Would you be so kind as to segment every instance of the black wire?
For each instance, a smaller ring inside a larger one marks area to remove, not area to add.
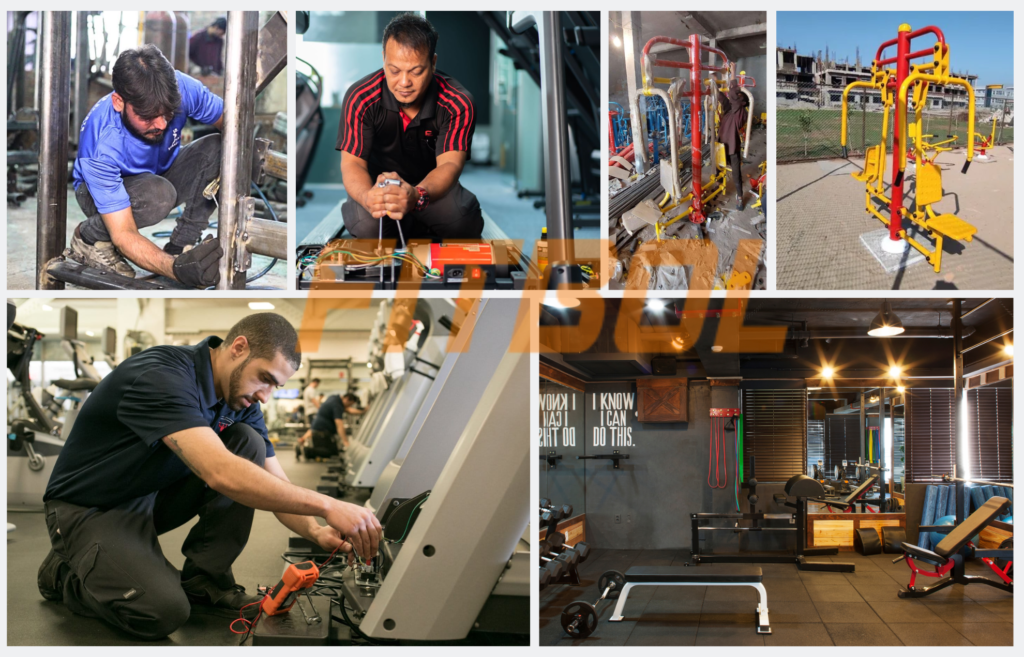
[[[392,642],[381,642],[370,637],[361,631],[357,625],[351,621],[348,615],[346,606],[343,603],[339,604],[337,599],[332,599],[332,603],[337,604],[343,615],[343,619],[337,617],[332,614],[332,619],[342,623],[349,627],[360,638],[373,645],[398,645],[398,641]]]
[[[275,222],[279,222],[280,221],[270,203],[260,188],[255,183],[251,181],[252,188],[255,189],[263,201]],[[270,264],[254,277],[246,279],[246,284],[252,283],[267,274],[277,263],[278,259],[274,258]]]

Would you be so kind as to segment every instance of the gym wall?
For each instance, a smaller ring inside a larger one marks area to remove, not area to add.
[[[568,504],[572,505],[574,518],[586,512],[585,485],[585,466],[587,462],[576,457],[584,454],[584,393],[542,379],[540,385],[540,404],[541,414],[538,440],[540,457],[539,498],[549,498],[556,507]],[[544,458],[551,451],[562,457],[551,467]]]
[[[620,460],[620,469],[614,469],[610,460],[589,460],[579,462],[584,464],[588,543],[597,547],[611,549],[689,549],[691,544],[690,512],[734,512],[735,457],[728,458],[728,482],[725,489],[711,489],[707,483],[710,428],[709,408],[738,408],[738,389],[731,387],[711,387],[705,382],[690,382],[688,398],[688,423],[640,423],[636,416],[636,387],[634,382],[588,384],[585,396],[583,448],[586,454],[607,454],[615,450],[629,455],[629,460]],[[748,533],[702,532],[702,549],[706,551],[730,552],[740,550],[784,550],[792,547],[792,532]],[[758,486],[758,511],[786,512],[791,510],[771,503],[772,494],[783,490],[783,484]],[[741,511],[749,511],[745,490],[740,490]],[[599,433],[604,427],[605,445],[595,444],[595,430]],[[612,443],[612,428],[618,436],[620,427],[629,433]],[[610,407],[601,411],[601,394]],[[727,441],[733,442],[735,434],[727,434]],[[724,526],[725,521],[718,521],[715,526]]]

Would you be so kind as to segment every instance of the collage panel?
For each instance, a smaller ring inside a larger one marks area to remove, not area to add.
[[[608,163],[609,237],[611,256],[609,289],[673,291],[700,290],[766,290],[767,283],[766,261],[767,103],[767,16],[766,12],[613,11],[608,14],[610,44],[608,75],[609,159]]]
[[[8,60],[7,221],[8,290],[197,290],[285,289],[288,238],[287,67],[288,16],[283,12],[9,11],[7,15]]]
[[[530,354],[513,347],[518,299],[461,300],[279,299],[254,303],[238,298],[73,298],[8,300],[7,578],[9,590],[30,591],[23,605],[7,605],[8,645],[529,645],[531,560],[528,536],[530,483]]]
[[[817,299],[760,297],[748,299],[605,299],[570,310],[549,306],[542,308],[538,382],[540,646],[1009,646],[1013,644],[1013,299]]]
[[[600,288],[600,174],[601,12],[453,11],[300,12],[296,53],[298,183],[296,288],[319,290],[372,286],[376,290],[408,288],[454,292],[459,289],[523,290],[531,279],[592,289]]]
[[[1014,37],[1012,13],[987,11],[879,12],[779,12],[777,16],[776,84],[777,134],[777,287],[781,290],[833,289],[858,290],[1011,290],[1013,286],[1013,215]],[[978,42],[979,29],[986,34],[983,47]]]

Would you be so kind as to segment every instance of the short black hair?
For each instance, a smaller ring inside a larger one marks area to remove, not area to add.
[[[315,383],[319,384],[320,383],[320,379],[318,378],[313,378],[310,383]]]
[[[271,360],[280,352],[294,369],[298,369],[301,363],[301,354],[298,343],[298,335],[294,327],[283,317],[274,313],[256,313],[243,318],[232,327],[224,341],[224,345],[230,345],[238,336],[246,336],[250,351],[249,359],[258,358]]]
[[[428,52],[428,61],[432,62],[435,54],[438,37],[437,32],[427,19],[415,13],[407,12],[394,17],[384,29],[382,44],[384,50],[389,39],[395,39],[399,44],[412,49],[418,52],[425,48]]]
[[[122,52],[115,62],[112,73],[112,87],[127,104],[131,105],[136,114],[144,120],[150,121],[157,118],[174,116],[179,110],[182,102],[173,66],[155,45],[146,44],[136,49],[132,49]]]
[[[222,17],[218,17],[211,25],[211,27],[214,27],[226,32],[227,23],[226,18]]]

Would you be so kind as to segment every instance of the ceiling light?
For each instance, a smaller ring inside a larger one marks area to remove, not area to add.
[[[716,353],[723,351],[724,347],[721,345],[713,345],[711,348],[712,351]]]
[[[807,390],[810,391],[819,391],[823,389],[820,387],[808,387]]]
[[[886,300],[882,304],[880,311],[872,321],[869,327],[868,334],[874,337],[889,337],[902,334],[905,330],[901,320],[893,311],[890,303]]]
[[[876,396],[872,396],[869,400],[870,403],[875,403],[877,402],[879,398]]]
[[[621,48],[622,46],[622,42],[619,36],[615,35],[612,40],[613,45],[617,48]]]
[[[93,331],[87,330],[86,329],[85,334],[90,337],[94,337],[95,335]]]
[[[276,307],[272,303],[268,302],[249,302],[248,305],[250,309],[255,310],[272,310]]]
[[[577,297],[570,296],[563,298],[556,296],[545,297],[541,304],[551,308],[562,309],[573,308],[579,306],[581,302],[579,298]]]
[[[897,390],[900,393],[904,393],[905,391],[905,387],[903,386],[899,386],[898,385]]]
[[[51,311],[53,310],[52,306],[44,304],[40,308],[44,311]]]
[[[646,307],[653,310],[658,311],[664,310],[666,306],[666,302],[662,300],[658,299],[650,299],[646,301]]]
[[[901,369],[898,365],[894,365],[889,368],[888,372],[891,378],[898,378],[901,374]]]
[[[682,336],[676,336],[672,341],[672,346],[677,350],[681,350],[685,347],[685,342]]]
[[[832,378],[834,374],[833,368],[827,366],[822,369],[821,376],[824,378]]]
[[[1014,352],[1013,351],[1013,345],[1011,344],[1007,344],[1004,348],[1004,353],[1008,356],[1012,357]]]

